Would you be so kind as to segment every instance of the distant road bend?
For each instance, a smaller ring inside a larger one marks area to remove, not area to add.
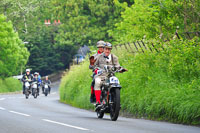
[[[127,133],[200,133],[200,127],[182,125],[178,124],[173,124],[165,122],[159,122],[147,120],[119,117],[116,122],[110,121],[110,117],[106,115],[104,119],[97,119],[95,112],[85,110],[72,107],[68,105],[63,104],[59,102],[59,95],[58,90],[59,82],[54,82],[51,94],[47,97],[41,94],[36,100],[32,96],[28,99],[25,99],[25,96],[21,94],[0,95],[0,133],[65,133],[63,132],[72,133],[86,132],[109,133],[114,133],[118,132]]]

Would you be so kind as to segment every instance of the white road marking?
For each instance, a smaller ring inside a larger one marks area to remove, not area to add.
[[[56,92],[51,93],[54,94],[56,94]]]
[[[0,106],[0,110],[7,110],[5,108],[1,107]]]
[[[14,111],[9,111],[9,112],[20,115],[24,116],[28,116],[26,117],[30,116],[30,115],[18,112]]]
[[[44,121],[52,123],[57,124],[64,126],[73,128],[81,130],[88,131],[89,129],[84,128],[71,125],[70,125],[63,123],[58,122],[46,119],[41,119]]]
[[[2,100],[5,100],[5,98],[0,98],[0,102]]]

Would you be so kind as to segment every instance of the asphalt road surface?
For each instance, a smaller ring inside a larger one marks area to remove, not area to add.
[[[116,122],[110,120],[109,115],[105,115],[103,119],[98,119],[95,112],[85,110],[72,107],[68,105],[59,102],[59,98],[58,87],[59,83],[54,83],[54,85],[51,94],[47,97],[41,94],[36,100],[32,96],[28,99],[25,99],[25,96],[21,94],[12,94],[0,95],[0,133],[77,133],[81,132],[96,133],[142,133],[200,133],[200,127],[182,125],[178,124],[173,124],[165,122],[160,122],[141,119],[136,119],[120,117],[118,119]]]

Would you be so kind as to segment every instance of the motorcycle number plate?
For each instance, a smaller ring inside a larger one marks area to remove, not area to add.
[[[48,85],[45,85],[45,88],[48,88]]]
[[[37,85],[35,84],[34,83],[33,88],[37,88]]]
[[[110,77],[110,83],[113,84],[120,84],[118,78],[116,77]]]
[[[26,81],[25,86],[29,87],[31,85],[27,82]]]

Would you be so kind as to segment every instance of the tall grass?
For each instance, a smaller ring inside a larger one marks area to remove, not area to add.
[[[4,79],[0,79],[0,93],[11,92],[19,91],[22,90],[22,85],[19,80],[15,79],[11,77],[9,78],[7,78],[3,80]]]
[[[90,109],[93,107],[90,103],[89,101],[90,93],[90,86],[92,79],[90,76],[92,73],[88,66],[89,66],[89,62],[84,62],[83,64],[76,66],[71,67],[70,71],[62,78],[60,86],[60,98],[61,102],[64,102],[80,108]]]
[[[147,51],[143,54],[134,54],[128,53],[125,49],[121,48],[117,50],[115,48],[113,51],[119,58],[120,64],[129,70],[128,72],[121,74],[120,73],[116,75],[119,79],[122,86],[121,95],[121,105],[123,110],[128,112],[139,118],[144,117],[151,119],[171,121],[171,122],[189,124],[200,124],[200,86],[199,88],[200,80],[200,53],[199,46],[195,46],[193,41],[171,40],[173,41],[168,42],[167,47],[163,50],[159,52],[154,52],[152,53]],[[62,80],[60,91],[61,101],[72,104],[74,106],[88,109],[93,107],[89,104],[90,86],[91,81],[90,76],[91,72],[88,68],[89,63],[85,61],[82,65],[76,66],[70,70]]]

